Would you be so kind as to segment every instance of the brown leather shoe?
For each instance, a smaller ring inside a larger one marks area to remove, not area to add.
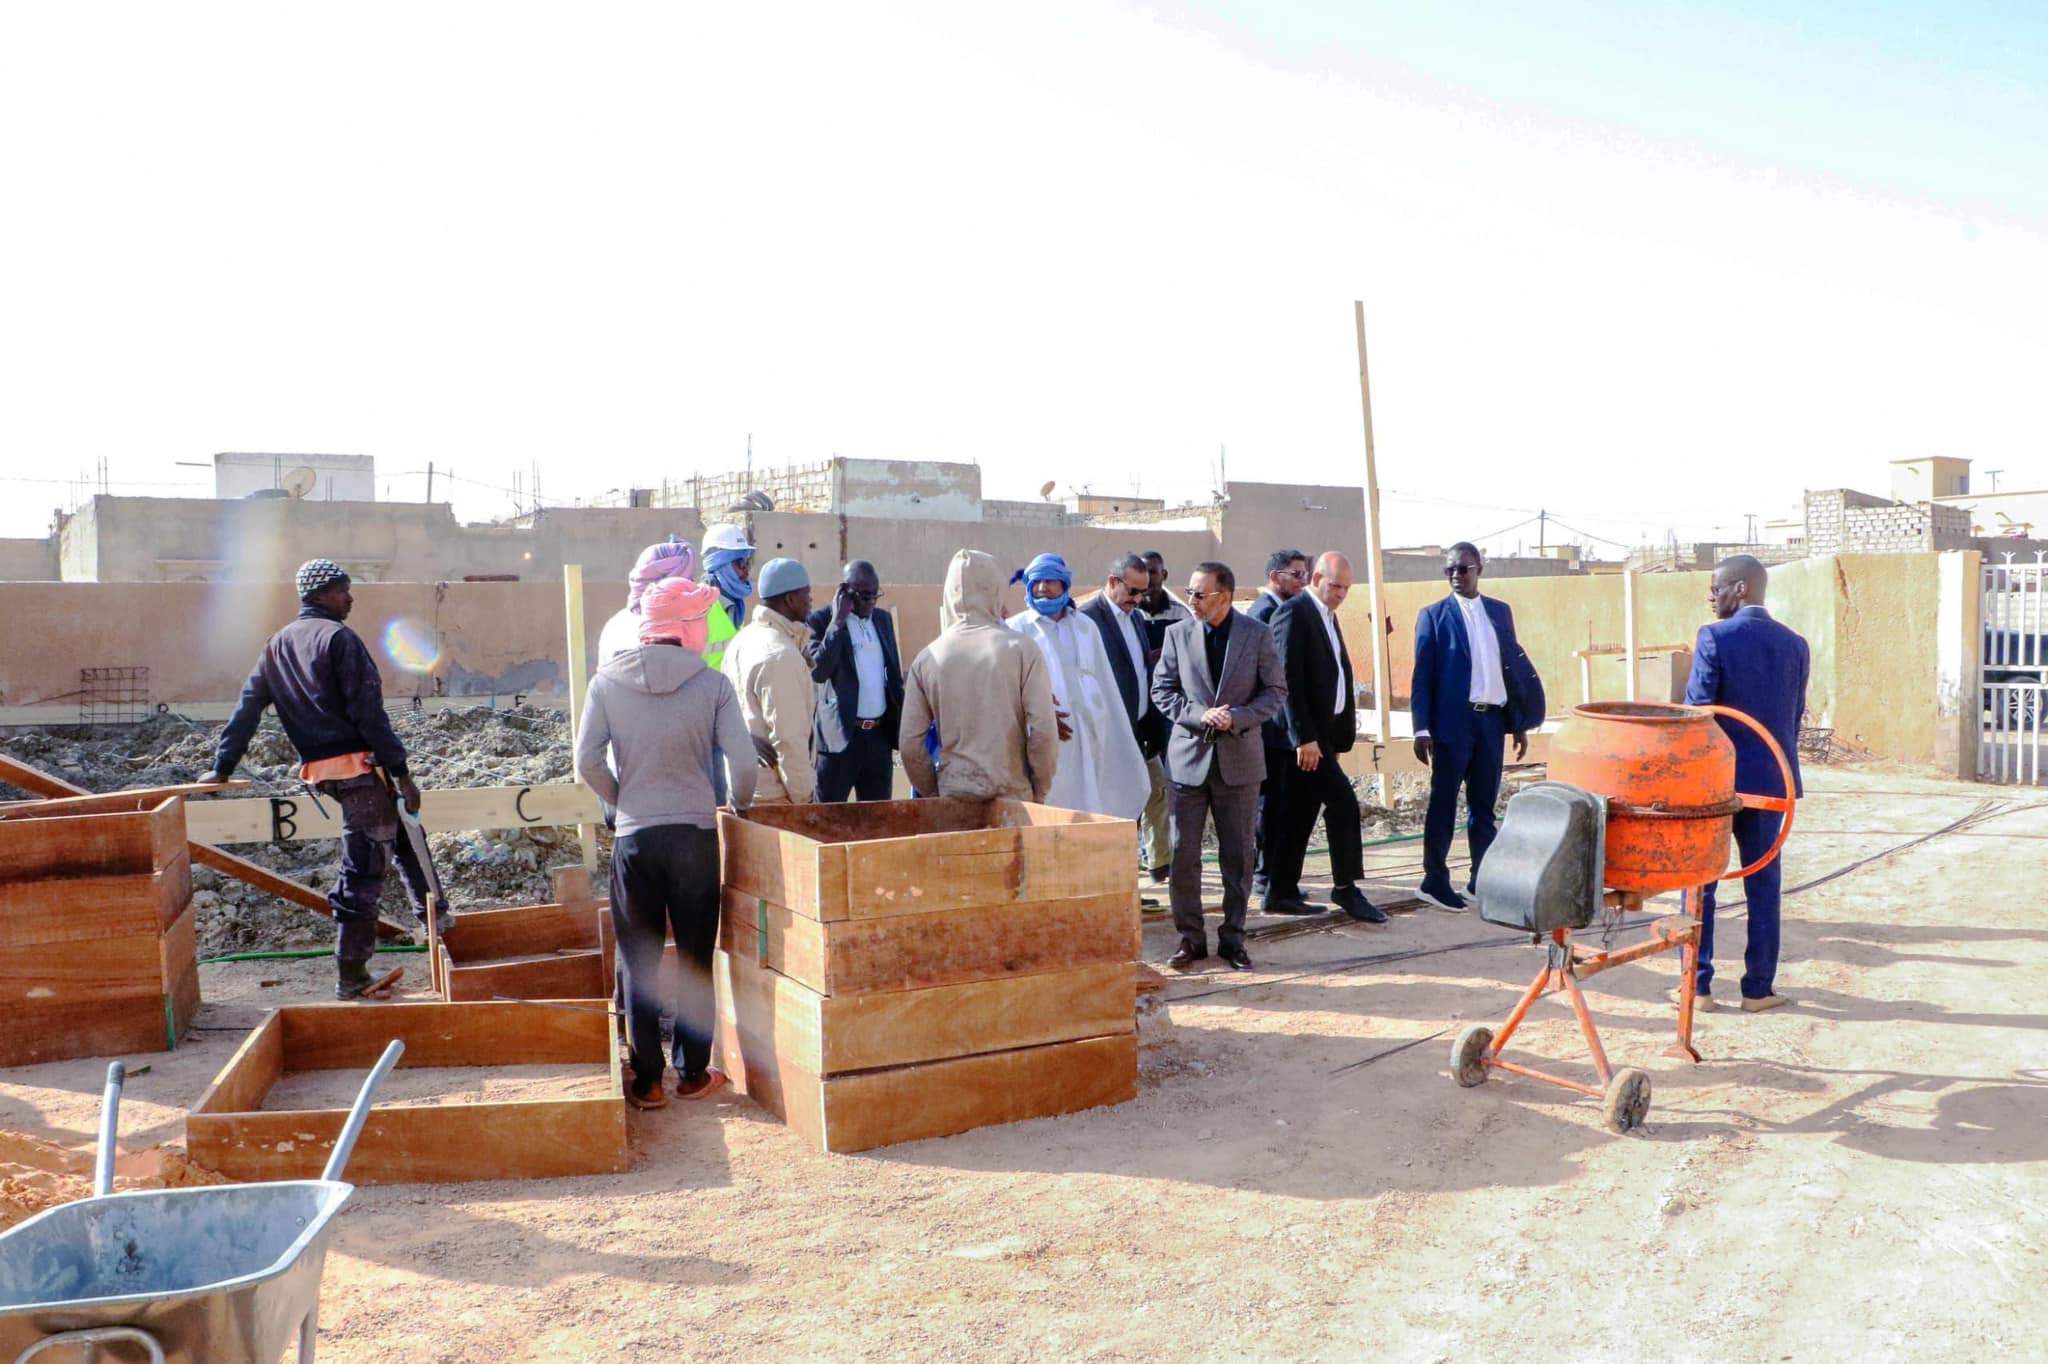
[[[658,1080],[644,1083],[637,1080],[629,1081],[626,1096],[627,1102],[638,1110],[656,1110],[665,1107],[669,1101],[666,1092]]]
[[[1746,1012],[1762,1012],[1783,1006],[1791,1002],[1787,998],[1774,994],[1759,998],[1744,997],[1741,1001],[1741,1009]]]
[[[727,1083],[727,1076],[720,1070],[714,1067],[696,1075],[679,1075],[674,1089],[678,1097],[685,1100],[696,1100],[701,1099],[723,1088]]]

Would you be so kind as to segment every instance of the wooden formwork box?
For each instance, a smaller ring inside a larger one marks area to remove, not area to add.
[[[611,998],[614,984],[612,928],[608,906],[552,904],[462,912],[447,935],[430,928],[429,949],[433,988],[441,998],[450,1002],[491,1000],[500,998],[549,1000]]]
[[[723,905],[715,978],[722,1064],[739,1086],[823,1151],[853,1151],[1129,1100],[1136,1089],[1135,972],[1140,935],[1132,822],[1010,801],[930,801],[758,808],[745,817],[721,814]]]
[[[191,874],[182,799],[173,795],[144,810],[77,814],[40,811],[35,804],[12,807],[0,819],[0,1066],[173,1049],[186,1033],[200,1004]]]
[[[198,1164],[244,1182],[317,1178],[347,1117],[346,1109],[264,1111],[263,1099],[285,1074],[313,1070],[370,1070],[390,1040],[405,1042],[400,1068],[467,1067],[585,1063],[605,1069],[608,1079],[604,1096],[401,1107],[374,1106],[348,1166],[347,1179],[357,1184],[544,1178],[624,1172],[629,1163],[618,1029],[605,1000],[572,1008],[504,1003],[337,1004],[279,1008],[245,1039],[186,1118],[188,1156]]]

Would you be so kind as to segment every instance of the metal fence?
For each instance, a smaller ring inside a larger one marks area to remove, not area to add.
[[[2048,565],[2038,553],[2034,562],[1987,562],[1983,567],[1980,611],[1982,636],[1979,658],[1982,676],[1978,773],[1982,780],[2043,785],[2041,752],[2043,709],[2048,706]]]

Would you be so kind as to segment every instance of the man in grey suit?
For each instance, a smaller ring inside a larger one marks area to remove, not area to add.
[[[1172,727],[1165,754],[1173,844],[1169,899],[1181,942],[1167,965],[1182,971],[1208,956],[1201,895],[1202,834],[1206,818],[1215,821],[1223,886],[1224,922],[1218,934],[1219,955],[1235,969],[1251,969],[1244,938],[1258,791],[1266,772],[1261,726],[1281,712],[1287,698],[1286,678],[1267,626],[1233,610],[1234,576],[1226,564],[1207,562],[1195,566],[1186,599],[1195,617],[1169,627],[1151,683],[1153,702]]]

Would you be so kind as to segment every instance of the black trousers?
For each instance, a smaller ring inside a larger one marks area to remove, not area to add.
[[[1253,881],[1253,893],[1286,896],[1298,891],[1298,886],[1272,883],[1270,872],[1274,851],[1284,838],[1293,779],[1298,773],[1293,748],[1274,745],[1265,746],[1267,776],[1261,784],[1255,824],[1255,842],[1256,856]]]
[[[611,907],[622,987],[625,994],[631,1062],[636,1082],[659,1083],[663,1073],[660,972],[666,937],[672,932],[682,964],[682,990],[673,1015],[674,1062],[680,1075],[698,1075],[708,1069],[715,1014],[711,967],[719,923],[720,877],[718,837],[714,830],[688,825],[665,825],[618,836],[614,843],[615,895]]]
[[[1363,874],[1359,805],[1349,782],[1334,754],[1325,753],[1314,772],[1305,772],[1295,765],[1289,783],[1287,822],[1281,830],[1277,853],[1269,859],[1271,895],[1298,893],[1299,878],[1318,815],[1323,818],[1334,886],[1356,886]]]
[[[393,798],[374,773],[320,785],[322,790],[339,803],[343,827],[341,868],[334,888],[326,897],[336,925],[336,956],[345,961],[368,961],[377,943],[378,908],[388,871],[395,860],[416,915],[425,923],[428,881],[409,839],[399,837],[399,814]]]
[[[843,803],[851,794],[861,802],[890,800],[893,792],[893,747],[880,728],[869,730],[854,728],[849,732],[847,747],[841,753],[821,753],[817,759],[818,784],[816,801],[828,803]]]

